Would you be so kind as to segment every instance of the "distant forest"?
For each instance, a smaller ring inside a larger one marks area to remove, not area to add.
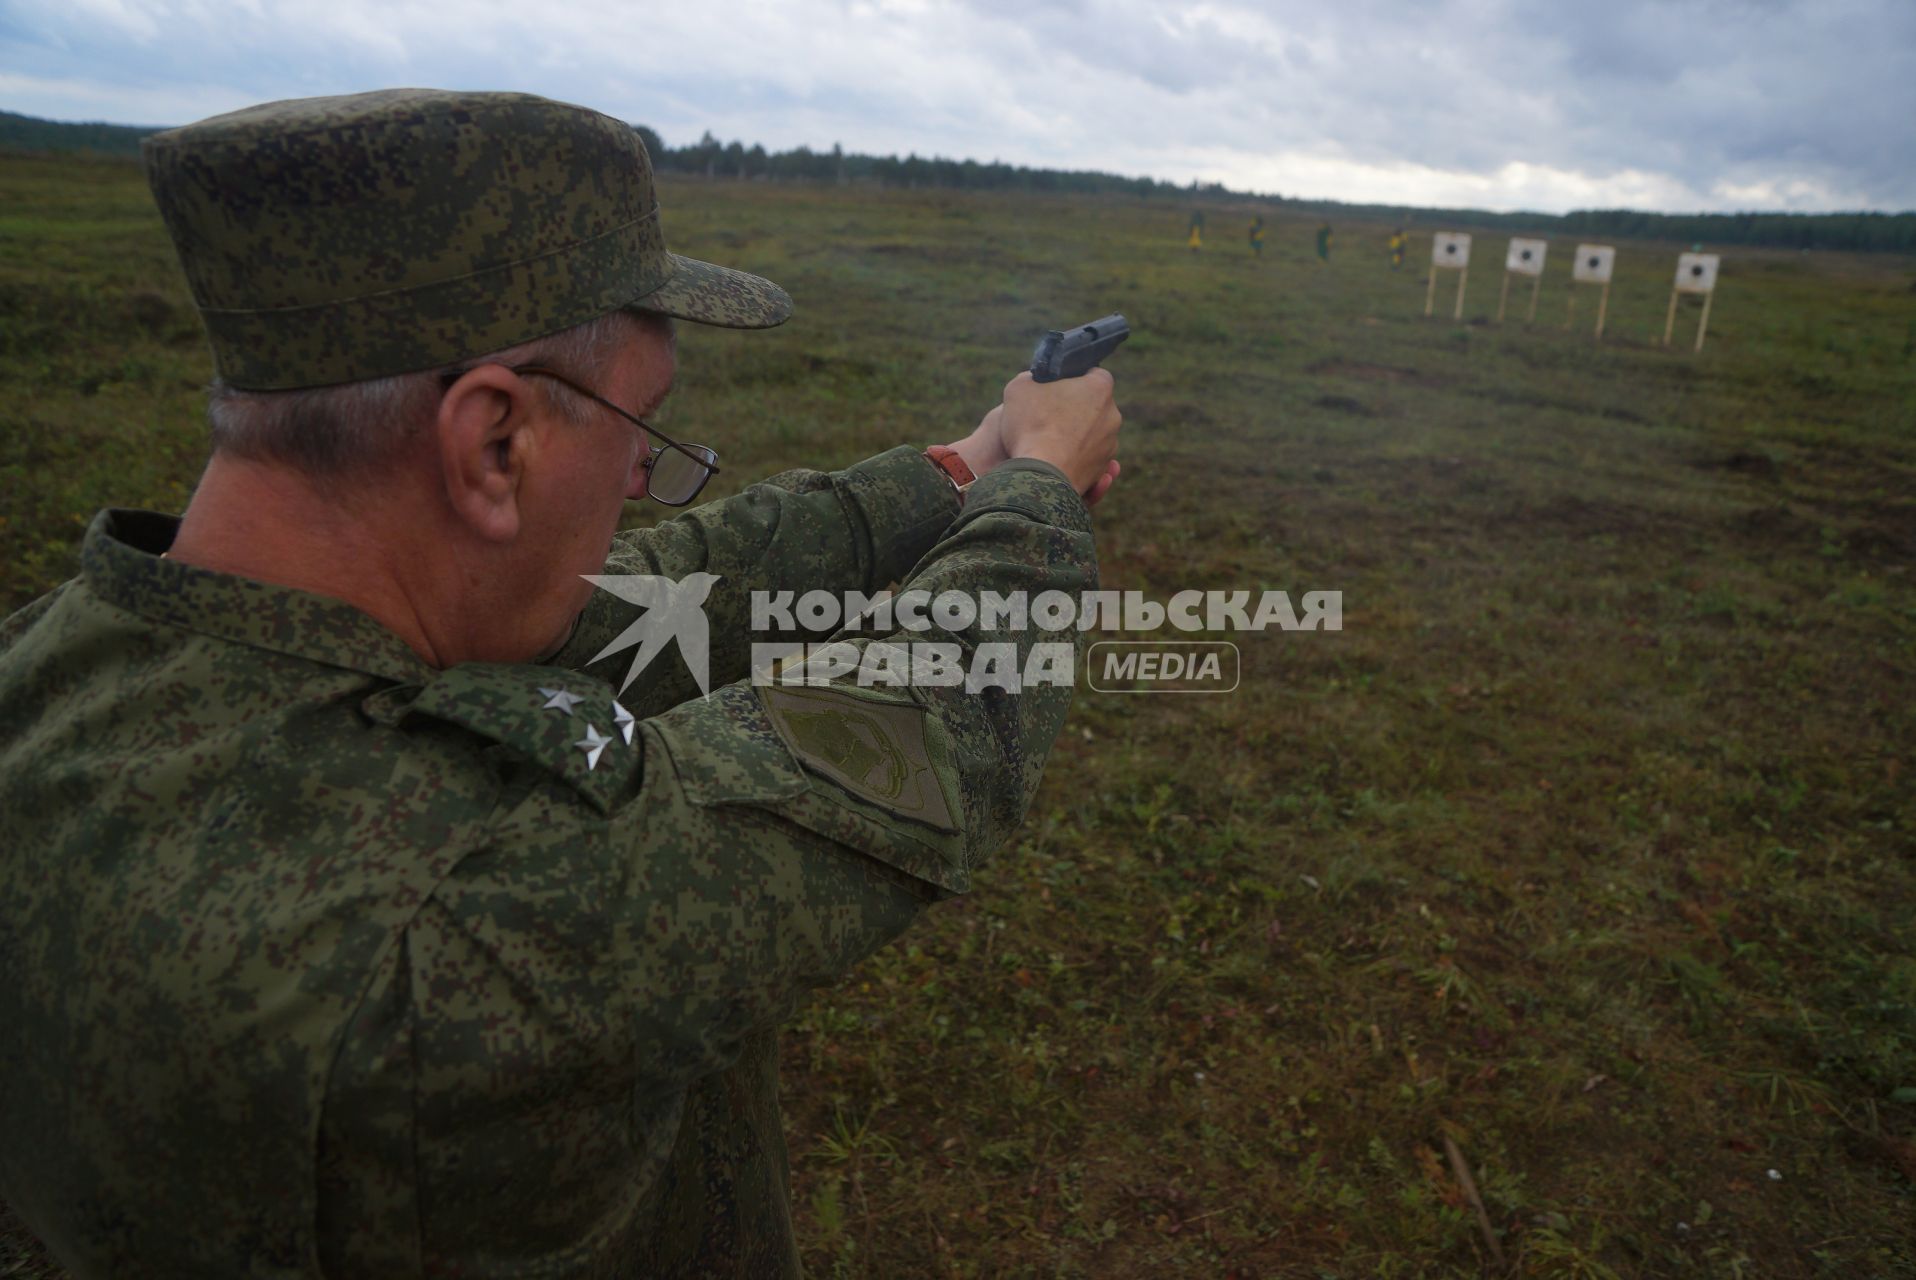
[[[1916,252],[1916,212],[1808,214],[1764,213],[1706,214],[1658,214],[1625,209],[1577,210],[1562,215],[1349,203],[1232,191],[1220,184],[1178,184],[1157,179],[910,155],[877,156],[801,147],[781,152],[719,140],[708,131],[696,144],[669,147],[652,128],[634,124],[659,170],[719,179],[816,182],[975,190],[1016,190],[1097,195],[1125,195],[1183,205],[1255,202],[1285,210],[1331,218],[1372,219],[1422,227],[1468,226],[1562,234],[1694,242],[1713,248],[1736,245],[1808,249]],[[154,129],[106,124],[66,124],[0,111],[0,149],[78,151],[137,156],[140,139]]]
[[[0,110],[0,148],[36,151],[81,151],[113,155],[139,155],[139,140],[156,129],[98,123],[59,123]]]

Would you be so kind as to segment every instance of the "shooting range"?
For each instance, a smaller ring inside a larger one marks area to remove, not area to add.
[[[1607,315],[1607,300],[1615,262],[1615,250],[1613,246],[1588,244],[1580,244],[1573,259],[1572,284],[1567,301],[1565,328],[1572,328],[1578,284],[1598,284],[1601,289],[1594,338],[1601,340]]]
[[[880,22],[820,0],[763,7],[604,5],[585,26],[472,3],[381,26],[377,59],[342,59],[299,5],[21,0],[33,28],[0,65],[0,509],[0,1027],[0,1279],[511,1274],[1302,1280],[1916,1280],[1916,128],[1916,0],[1606,9],[884,3]],[[1476,232],[1506,244],[1497,302],[1466,303]],[[1715,284],[1730,270],[1729,331],[1705,362]],[[1541,280],[1563,287],[1566,321],[1543,316]]]
[[[1676,312],[1680,298],[1685,293],[1702,294],[1703,306],[1693,350],[1700,353],[1704,344],[1720,259],[1717,254],[1681,253],[1679,257],[1668,309],[1662,345],[1668,348],[1672,336]]]
[[[1547,243],[1540,239],[1514,237],[1509,240],[1506,257],[1506,268],[1501,292],[1497,319],[1500,324],[1504,319],[1512,275],[1529,276],[1532,280],[1532,294],[1525,323],[1534,323],[1547,247]]]
[[[1440,269],[1453,269],[1458,271],[1458,285],[1453,317],[1461,321],[1465,293],[1471,238],[1471,234],[1439,232],[1434,236],[1432,251],[1432,262],[1424,316],[1429,317],[1433,314],[1437,274]]]

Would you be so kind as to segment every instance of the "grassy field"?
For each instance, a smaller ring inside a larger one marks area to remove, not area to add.
[[[1107,588],[1342,590],[1343,632],[1240,634],[1245,678],[1228,697],[1080,695],[1029,823],[976,891],[815,1002],[785,1037],[785,1088],[807,1266],[820,1277],[1916,1276],[1916,320],[1916,262],[1753,251],[1726,254],[1707,349],[1658,345],[1676,246],[1622,244],[1605,342],[1592,343],[1593,294],[1563,330],[1569,244],[1555,244],[1537,326],[1493,325],[1503,237],[1480,237],[1464,324],[1422,318],[1429,227],[1393,274],[1380,226],[1342,225],[1328,266],[1311,254],[1312,222],[1273,221],[1263,258],[1249,256],[1237,212],[1212,210],[1204,253],[1184,249],[1185,209],[1158,203],[674,182],[662,191],[673,248],[770,273],[798,297],[798,318],[773,334],[683,333],[681,387],[659,424],[725,451],[724,482],[962,435],[1046,328],[1122,309],[1137,333],[1112,361],[1127,419],[1124,480],[1098,514]],[[179,508],[201,463],[205,348],[136,168],[108,162],[0,157],[0,550],[14,607],[71,574],[79,533],[102,504]],[[0,1238],[0,1275],[43,1273],[17,1226]]]

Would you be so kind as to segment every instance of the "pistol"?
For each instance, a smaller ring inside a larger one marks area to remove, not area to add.
[[[1129,324],[1121,314],[1115,313],[1072,329],[1046,332],[1035,347],[1030,370],[1035,381],[1045,383],[1080,376],[1097,366],[1130,335]]]

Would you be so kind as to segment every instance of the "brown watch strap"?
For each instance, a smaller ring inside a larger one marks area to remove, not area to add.
[[[946,446],[934,445],[924,451],[926,457],[950,478],[956,490],[962,494],[978,479],[970,467],[956,451]]]

